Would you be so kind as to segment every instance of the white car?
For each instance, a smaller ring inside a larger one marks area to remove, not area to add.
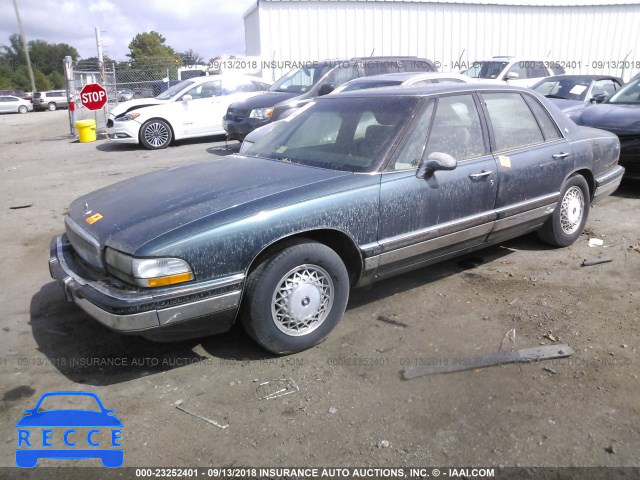
[[[267,89],[270,85],[257,77],[241,75],[228,75],[224,74],[192,78],[175,85],[154,98],[134,99],[117,106],[109,113],[107,125],[109,138],[115,142],[140,144],[149,149],[158,149],[165,148],[174,140],[199,137],[226,133],[222,126],[222,119],[231,103],[246,99]]]
[[[331,92],[331,95],[346,91],[374,88],[400,86],[421,86],[438,84],[470,83],[474,80],[465,75],[453,73],[427,72],[402,72],[398,73],[392,73],[356,78],[338,87]]]
[[[0,113],[26,113],[33,110],[33,105],[30,101],[14,96],[4,95],[0,97]]]
[[[520,57],[497,56],[486,60],[476,61],[467,69],[459,72],[472,78],[474,82],[500,83],[506,82],[512,85],[517,85],[525,87],[529,87],[533,85],[543,78],[551,76],[565,74],[565,69],[555,61]]]

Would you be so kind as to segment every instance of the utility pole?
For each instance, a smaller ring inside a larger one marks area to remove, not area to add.
[[[105,80],[105,72],[103,54],[103,49],[100,29],[97,25],[95,28],[96,44],[97,48],[98,66],[100,72],[101,80],[101,84],[104,84]]]
[[[21,41],[22,45],[26,58],[29,76],[31,84],[32,93],[36,92],[34,78],[28,49],[21,20],[17,3],[17,0],[13,0],[14,7],[19,28]]]

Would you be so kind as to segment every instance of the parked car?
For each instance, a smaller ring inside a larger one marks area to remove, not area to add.
[[[33,96],[29,93],[19,89],[15,89],[13,90],[0,90],[0,96],[13,96],[26,100],[31,100]]]
[[[29,101],[19,97],[6,95],[2,95],[0,98],[0,113],[21,113],[23,114],[33,110],[33,104]]]
[[[342,317],[351,288],[382,279],[537,230],[544,241],[555,246],[570,246],[582,233],[592,204],[617,189],[624,169],[618,166],[619,142],[610,132],[578,127],[545,98],[527,89],[505,86],[453,86],[364,90],[324,96],[282,121],[243,155],[233,155],[136,177],[83,196],[72,202],[65,216],[66,233],[51,240],[50,274],[63,286],[67,297],[104,325],[116,330],[160,341],[228,331],[238,316],[249,334],[267,350],[280,354],[303,350],[323,341]]]
[[[497,56],[490,59],[473,62],[471,67],[460,72],[460,73],[468,76],[479,82],[501,83],[506,82],[510,84],[529,87],[541,79],[549,76],[565,74],[565,69],[558,63],[553,61],[522,57]]]
[[[535,84],[531,88],[550,99],[572,119],[576,118],[589,103],[601,103],[621,88],[624,83],[619,77],[596,75],[560,75],[546,78]]]
[[[122,466],[124,458],[123,448],[119,448],[120,428],[124,425],[114,414],[114,410],[105,408],[96,393],[79,391],[58,391],[43,394],[33,409],[24,410],[26,414],[15,424],[19,429],[18,447],[15,452],[16,464],[22,468],[34,468],[40,458],[73,459],[100,458],[104,467],[115,468]],[[56,409],[44,408],[42,403],[51,402],[47,399],[61,397],[72,402],[85,401],[91,408]],[[101,432],[97,429],[89,431],[87,435],[76,435],[76,428],[102,427],[106,430],[114,429],[116,433],[108,435],[111,442],[95,442]],[[38,430],[48,426],[49,434],[45,435],[43,430],[39,439],[30,429]],[[61,431],[54,431],[65,427],[64,435],[59,435]],[[34,434],[29,442],[30,433]]]
[[[67,92],[64,90],[56,90],[54,91],[34,92],[32,100],[34,110],[38,111],[41,110],[45,110],[54,111],[59,108],[68,108],[68,101]]]
[[[587,106],[580,115],[575,118],[575,122],[581,125],[603,129],[614,133],[619,137],[621,145],[620,164],[626,169],[625,176],[631,179],[640,180],[640,77],[637,77],[613,95],[602,103]]]
[[[166,148],[173,140],[223,134],[222,119],[229,104],[236,100],[249,98],[267,89],[270,86],[259,78],[240,75],[215,75],[189,79],[171,87],[154,98],[131,100],[115,107],[108,115],[107,127],[109,138],[117,142],[140,144],[149,149]]]
[[[331,94],[336,94],[342,92],[362,89],[401,86],[422,86],[438,84],[472,83],[472,81],[468,76],[454,73],[447,73],[431,72],[427,73],[411,72],[403,72],[401,73],[392,73],[356,78],[336,88]]]
[[[134,98],[135,93],[133,90],[124,88],[126,89],[121,89],[117,90],[117,98],[118,102],[123,102],[131,100]]]
[[[367,57],[348,60],[329,60],[313,62],[308,66],[290,71],[273,84],[269,91],[248,100],[231,104],[225,115],[223,125],[229,140],[243,140],[246,135],[257,128],[285,117],[302,106],[309,100],[329,93],[344,83],[355,78],[395,72],[419,71],[424,72],[435,72],[436,68],[431,60],[414,57]]]

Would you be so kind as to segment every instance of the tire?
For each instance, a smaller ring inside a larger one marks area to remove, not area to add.
[[[590,193],[588,185],[584,177],[580,175],[575,175],[568,178],[565,182],[561,190],[560,200],[555,209],[552,215],[538,232],[540,239],[545,242],[554,246],[562,247],[571,245],[579,238],[583,231],[587,220],[590,209]]]
[[[168,123],[160,119],[151,119],[144,123],[140,131],[140,141],[145,148],[153,150],[166,148],[172,142],[172,130]]]
[[[18,113],[22,114],[26,114],[28,112],[28,108],[26,106],[22,105],[18,107]]]
[[[47,109],[50,111],[55,111],[57,109],[57,105],[53,102],[52,102],[47,105]]]
[[[349,278],[345,265],[337,253],[325,245],[307,240],[295,242],[266,260],[249,276],[241,319],[243,326],[249,335],[267,351],[277,354],[287,354],[301,351],[321,343],[335,327],[343,316],[347,303],[350,289]]]

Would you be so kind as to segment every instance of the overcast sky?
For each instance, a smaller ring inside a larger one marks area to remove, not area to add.
[[[96,57],[95,26],[101,27],[104,54],[116,60],[127,60],[128,45],[136,34],[155,30],[166,38],[165,44],[180,52],[192,49],[206,60],[221,54],[245,54],[243,13],[257,0],[17,0],[18,5],[27,41],[39,39],[52,43],[66,43],[76,48],[82,58]],[[9,35],[20,32],[12,0],[1,0],[0,5],[0,45],[9,45]]]

